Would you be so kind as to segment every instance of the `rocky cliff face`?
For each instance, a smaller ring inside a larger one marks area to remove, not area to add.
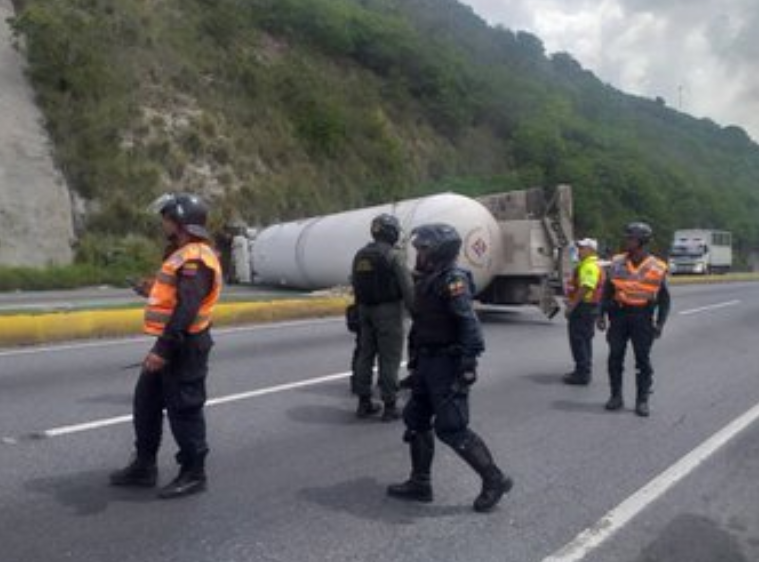
[[[23,73],[24,58],[13,48],[11,31],[5,21],[14,14],[11,0],[0,0],[0,266],[38,266],[68,263],[72,258],[71,244],[74,238],[71,199],[65,182],[53,163],[50,144],[42,124],[42,116],[34,101],[34,94]]]

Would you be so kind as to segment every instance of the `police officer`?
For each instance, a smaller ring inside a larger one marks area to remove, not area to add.
[[[409,480],[388,487],[387,492],[390,497],[423,502],[432,502],[431,469],[434,452],[433,428],[439,439],[450,447],[482,477],[482,490],[473,503],[475,511],[487,511],[493,508],[513,484],[496,465],[485,443],[469,427],[469,389],[476,379],[477,358],[485,348],[479,323],[472,306],[473,282],[469,273],[457,267],[455,262],[462,244],[461,238],[453,227],[445,224],[422,225],[413,231],[413,244],[417,251],[415,298],[412,327],[409,339],[409,368],[412,372],[410,384],[413,393],[402,414],[406,427],[404,439],[410,446],[412,470]]]
[[[598,321],[598,328],[605,331],[607,316],[610,324],[607,336],[609,347],[608,367],[611,395],[605,407],[611,411],[620,410],[624,405],[622,391],[622,377],[628,339],[632,342],[636,366],[636,380],[637,392],[635,413],[646,418],[650,413],[648,401],[654,372],[650,360],[650,353],[654,339],[660,337],[670,309],[670,296],[666,282],[667,266],[663,261],[648,253],[646,247],[654,233],[648,224],[634,221],[625,228],[625,253],[616,256],[612,259],[602,301],[602,313]]]
[[[598,316],[599,308],[604,285],[604,273],[598,262],[596,239],[585,238],[574,243],[578,250],[580,261],[574,271],[573,276],[568,288],[565,312],[568,322],[568,333],[571,350],[575,364],[574,371],[564,376],[563,382],[570,385],[588,385],[591,379],[592,363],[592,343],[595,333],[595,326]]]
[[[370,229],[373,241],[358,251],[353,261],[351,279],[359,314],[359,328],[358,352],[354,375],[354,389],[359,399],[356,415],[361,419],[379,413],[380,406],[371,401],[373,367],[377,357],[379,370],[379,385],[384,406],[382,421],[392,421],[401,417],[396,402],[398,387],[398,375],[403,349],[403,314],[404,302],[409,309],[413,302],[413,288],[410,273],[405,264],[405,258],[394,246],[398,242],[401,230],[398,220],[390,214],[381,214],[373,219]]]
[[[182,193],[162,196],[150,207],[161,214],[163,230],[169,242],[164,261],[150,288],[144,318],[144,331],[157,338],[145,360],[135,389],[133,405],[136,453],[128,467],[110,474],[110,483],[117,486],[154,487],[157,482],[156,458],[162,435],[163,409],[167,413],[171,430],[179,449],[176,459],[180,466],[178,477],[159,491],[159,497],[166,499],[175,498],[202,491],[206,486],[205,460],[208,450],[203,408],[206,398],[206,379],[209,353],[213,344],[210,332],[212,312],[222,289],[222,270],[218,257],[209,243],[209,234],[206,229],[207,207],[199,197]]]

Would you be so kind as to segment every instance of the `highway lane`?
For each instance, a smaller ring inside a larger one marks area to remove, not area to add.
[[[140,359],[148,343],[143,339],[0,353],[0,435],[9,442],[1,444],[0,529],[4,560],[139,560],[143,561],[260,560],[473,560],[540,561],[559,549],[724,426],[759,402],[757,333],[759,308],[759,284],[676,287],[674,316],[653,354],[657,373],[652,418],[642,421],[629,411],[613,415],[602,411],[607,389],[603,368],[607,346],[597,337],[596,378],[590,388],[567,388],[558,379],[570,367],[564,322],[546,322],[533,310],[484,315],[488,348],[473,395],[473,426],[486,437],[503,466],[516,478],[517,486],[498,511],[485,517],[471,512],[470,503],[477,491],[477,480],[460,461],[440,445],[435,470],[436,502],[430,506],[404,505],[383,497],[385,484],[406,477],[408,462],[399,425],[357,421],[344,378],[210,406],[210,492],[174,503],[154,501],[152,493],[110,489],[104,485],[109,470],[124,463],[132,436],[127,422],[41,440],[23,438],[38,431],[128,415],[135,370],[121,368]],[[737,547],[746,560],[757,560],[754,480],[759,428],[754,424],[591,553],[587,559],[643,562],[671,534],[702,533],[707,518],[723,540],[722,555]],[[210,393],[218,398],[345,372],[352,343],[340,320],[218,331]],[[168,438],[161,459],[162,479],[173,477],[173,442]],[[627,385],[628,404],[632,402],[632,385]],[[703,493],[715,499],[704,504]]]
[[[759,472],[759,427],[754,426],[725,447],[706,462],[704,466],[682,482],[652,508],[647,510],[620,532],[618,537],[589,556],[585,562],[604,562],[612,559],[624,562],[686,561],[691,562],[751,562],[759,560],[759,491],[755,480]]]

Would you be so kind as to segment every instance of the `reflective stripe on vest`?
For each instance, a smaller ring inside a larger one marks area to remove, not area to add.
[[[221,292],[222,274],[219,260],[213,249],[205,243],[193,242],[178,249],[166,259],[156,277],[150,292],[144,316],[143,331],[148,334],[158,336],[162,335],[166,326],[173,314],[177,304],[177,272],[189,261],[200,261],[214,273],[212,289],[202,302],[199,311],[186,331],[190,333],[198,333],[210,327],[213,310]]]
[[[615,301],[625,306],[645,306],[651,304],[655,301],[666,275],[667,269],[666,264],[654,256],[647,256],[639,266],[635,267],[626,255],[618,255],[613,258],[610,270],[610,277],[615,289],[614,296]]]

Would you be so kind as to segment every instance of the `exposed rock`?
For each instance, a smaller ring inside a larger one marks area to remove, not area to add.
[[[13,48],[12,33],[5,20],[14,14],[11,0],[0,0],[0,124],[0,230],[0,266],[38,266],[69,263],[72,258],[71,245],[74,239],[71,199],[65,181],[53,162],[49,140],[43,126],[42,115],[35,103],[33,91],[24,74],[24,58]]]

